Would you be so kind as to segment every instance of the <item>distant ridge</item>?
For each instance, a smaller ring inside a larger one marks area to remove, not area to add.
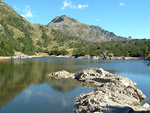
[[[63,16],[59,16],[55,17],[48,25],[45,25],[49,28],[61,30],[62,32],[67,33],[67,34],[72,36],[76,36],[82,39],[82,40],[86,40],[92,42],[97,42],[106,41],[117,40],[121,41],[128,40],[129,38],[118,36],[113,33],[114,32],[110,32],[106,30],[105,30],[98,26],[90,25],[85,24],[81,23],[78,21],[72,18],[65,15],[61,15]]]

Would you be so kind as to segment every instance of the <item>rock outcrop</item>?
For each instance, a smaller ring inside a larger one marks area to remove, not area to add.
[[[73,80],[75,76],[72,74],[64,70],[61,70],[63,71],[59,71],[54,73],[49,74],[49,76],[54,77],[57,79],[68,78],[73,78]]]
[[[131,80],[125,77],[123,77],[116,75],[104,70],[101,68],[92,68],[90,69],[85,69],[75,74],[72,74],[66,71],[61,71],[54,73],[50,74],[50,76],[52,76],[58,79],[63,78],[73,78],[79,81],[81,81],[95,86],[96,88],[95,90],[91,92],[86,94],[82,94],[76,98],[76,103],[77,109],[74,111],[77,113],[134,113],[139,112],[149,113],[150,111],[147,110],[150,110],[149,104],[144,104],[142,107],[141,103],[146,97],[142,92],[142,91],[137,88],[136,89],[137,84]]]
[[[15,56],[10,57],[13,59],[20,59],[33,58],[20,52],[15,51]]]
[[[114,56],[114,54],[113,53],[109,53],[106,51],[101,53],[100,52],[99,56],[92,56],[88,55],[82,56],[72,56],[72,58],[85,59],[96,59],[103,60],[101,59],[106,60],[127,60],[130,59],[128,60],[134,59],[132,60],[142,59],[139,57],[126,57],[122,56],[118,57]]]
[[[0,33],[4,31],[4,27],[0,24]]]

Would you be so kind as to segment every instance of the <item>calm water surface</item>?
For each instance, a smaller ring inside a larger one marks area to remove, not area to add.
[[[22,60],[8,60],[0,61],[0,113],[71,113],[75,108],[74,104],[76,96],[80,95],[81,93],[85,93],[89,92],[93,90],[92,88],[83,87],[80,82],[70,79],[61,79],[59,80],[47,77],[49,73],[58,71],[62,70],[66,70],[70,72],[76,72],[82,69],[87,68],[95,67],[102,68],[116,74],[127,77],[131,79],[139,84],[138,88],[142,90],[144,94],[148,97],[145,102],[150,103],[150,68],[146,65],[148,61],[134,60],[83,60],[67,58],[42,57],[44,58],[37,58]]]

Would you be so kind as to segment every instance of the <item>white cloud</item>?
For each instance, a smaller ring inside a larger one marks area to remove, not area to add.
[[[83,5],[79,4],[78,7],[80,9],[87,7],[89,6],[87,5]]]
[[[24,8],[22,12],[24,12],[20,15],[25,18],[27,18],[31,17],[29,18],[33,17],[33,14],[31,10],[29,5],[25,5],[25,10]]]
[[[65,0],[63,3],[63,8],[62,6],[61,10],[64,10],[68,7],[72,9],[81,9],[89,6],[87,5],[81,5],[83,4],[76,5],[72,5],[72,1],[69,1]]]
[[[60,9],[65,10],[66,7],[72,7],[71,3],[72,5],[72,2],[70,1],[64,1],[63,3],[63,7]]]
[[[125,6],[126,4],[121,2],[120,1],[119,6]]]

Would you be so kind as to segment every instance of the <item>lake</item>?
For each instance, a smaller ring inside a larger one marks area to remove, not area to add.
[[[62,79],[58,80],[53,78],[48,77],[48,74],[56,71],[65,70],[71,72],[77,72],[82,69],[94,67],[102,68],[111,72],[117,74],[121,76],[127,77],[138,83],[138,88],[142,90],[142,91],[147,97],[146,102],[150,103],[150,69],[147,65],[148,61],[138,60],[99,60],[79,59],[67,58],[45,57],[40,57],[42,58],[37,58],[17,60],[6,60],[0,61],[0,113],[71,113],[75,107],[74,102],[75,104],[75,98],[82,93],[86,93],[91,92],[95,88],[89,88],[85,86],[80,82],[70,79]]]

